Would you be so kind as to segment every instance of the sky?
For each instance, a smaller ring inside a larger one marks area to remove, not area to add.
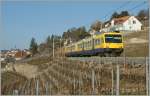
[[[28,0],[27,1],[23,0],[11,1],[6,0],[0,3],[0,50],[15,48],[15,47],[20,49],[29,48],[30,42],[32,37],[34,37],[38,43],[39,44],[45,41],[48,36],[53,34],[56,35],[61,35],[70,28],[75,27],[85,26],[87,30],[88,30],[91,24],[97,20],[101,21],[105,22],[103,21],[109,20],[114,11],[121,12],[119,11],[127,10],[132,15],[137,15],[138,11],[142,9],[147,9],[148,7],[148,1],[146,0],[129,0],[131,1],[125,0],[87,0],[89,1],[81,0],[62,0],[64,1],[56,0],[50,0],[44,1],[36,0],[32,1]],[[146,3],[142,2],[146,1]]]

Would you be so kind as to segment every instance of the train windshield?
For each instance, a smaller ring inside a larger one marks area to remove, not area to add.
[[[108,43],[122,43],[122,36],[120,35],[107,34],[105,36],[105,42]]]

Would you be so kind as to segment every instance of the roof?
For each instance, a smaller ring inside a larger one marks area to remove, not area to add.
[[[21,57],[23,57],[27,55],[26,52],[22,51],[18,51],[15,55],[16,58]]]
[[[115,18],[113,19],[114,21],[115,26],[117,24],[121,24],[125,22],[125,21],[129,19],[129,17],[132,17],[130,16],[123,16],[125,17]]]
[[[109,21],[104,22],[104,25],[110,23],[111,20],[107,20]]]

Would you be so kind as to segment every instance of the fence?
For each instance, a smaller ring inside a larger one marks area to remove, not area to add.
[[[138,95],[144,95],[149,94],[149,68],[148,70],[149,66],[148,58],[144,57],[135,57],[137,58],[129,57],[118,57],[104,58],[96,57],[88,58],[90,57],[85,58],[74,57],[75,58],[70,58],[68,59],[64,58],[60,58],[55,60],[50,64],[46,70],[45,70],[35,78],[27,79],[22,82],[21,80],[12,84],[6,86],[2,86],[2,94],[17,95],[15,94],[24,95],[57,95],[59,94],[64,95],[68,94],[85,95]]]

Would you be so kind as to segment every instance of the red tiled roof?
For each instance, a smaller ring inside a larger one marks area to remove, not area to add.
[[[125,22],[127,20],[129,20],[127,19],[131,16],[123,16],[125,17],[115,18],[113,19],[114,21],[115,26],[117,24],[121,24]]]

